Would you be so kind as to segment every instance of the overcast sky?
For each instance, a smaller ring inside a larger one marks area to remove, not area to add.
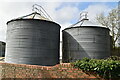
[[[54,22],[55,22],[61,25],[61,30],[62,30],[67,27],[77,22],[80,16],[80,12],[85,11],[89,12],[88,13],[88,17],[91,21],[95,21],[95,17],[96,15],[102,13],[100,12],[104,12],[107,15],[110,10],[117,7],[118,5],[118,0],[104,0],[106,1],[102,0],[101,2],[92,2],[94,1],[90,2],[89,0],[84,0],[85,2],[77,0],[74,1],[74,2],[70,0],[65,2],[64,0],[64,2],[60,1],[51,0],[51,2],[47,2],[48,0],[45,2],[43,2],[39,0],[39,3],[38,0],[26,0],[22,1],[24,0],[19,1],[19,0],[17,1],[13,0],[12,2],[8,2],[8,0],[2,1],[0,1],[0,41],[6,41],[6,34],[7,24],[6,26],[7,21],[11,20],[12,19],[26,15],[32,13],[32,5],[37,4],[42,6],[52,18]]]

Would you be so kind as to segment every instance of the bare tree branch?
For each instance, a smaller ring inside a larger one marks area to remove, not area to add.
[[[120,36],[119,32],[120,28],[119,24],[117,23],[119,22],[118,15],[118,9],[112,9],[106,17],[103,13],[102,13],[96,16],[96,20],[104,26],[105,26],[110,29],[110,32],[112,36],[113,40],[113,46],[114,48],[117,41]]]

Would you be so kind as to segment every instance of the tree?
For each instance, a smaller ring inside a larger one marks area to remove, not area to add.
[[[119,33],[120,27],[120,23],[119,25],[120,22],[119,21],[120,17],[119,19],[120,15],[119,17],[119,10],[117,9],[112,9],[109,13],[109,14],[105,16],[103,13],[100,14],[96,16],[96,20],[104,26],[105,26],[110,29],[110,33],[112,37],[112,39],[113,47],[112,45],[113,49],[115,49],[116,45],[115,45],[120,35]]]

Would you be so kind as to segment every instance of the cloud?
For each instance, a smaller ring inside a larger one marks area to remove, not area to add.
[[[12,19],[17,18],[21,16],[23,16],[29,13],[31,10],[30,11],[31,7],[30,9],[31,6],[29,6],[33,3],[29,4],[22,3],[8,2],[1,2],[0,5],[0,41],[6,41],[6,37],[7,25],[6,26],[7,21],[11,20]]]
[[[59,16],[54,19],[59,22],[65,24],[63,23],[70,22],[72,20],[76,19],[78,17],[79,13],[79,9],[77,7],[68,6],[64,7],[56,11],[56,16]]]
[[[95,20],[96,15],[100,14],[101,13],[105,13],[106,14],[112,9],[108,8],[110,7],[104,4],[96,4],[94,5],[90,5],[83,11],[87,11],[88,13],[88,18],[92,21],[94,22]]]
[[[54,21],[62,25],[65,25],[70,23],[71,21],[76,19],[77,18],[78,18],[80,10],[79,12],[79,10],[75,5],[74,3],[69,4],[60,2],[58,3],[56,2],[52,3],[54,2],[49,3],[51,2],[47,3],[42,4],[42,5],[49,14],[53,19],[53,21]],[[63,28],[65,27],[63,26],[62,26]]]

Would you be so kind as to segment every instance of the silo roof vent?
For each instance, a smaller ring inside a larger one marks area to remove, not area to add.
[[[78,22],[70,26],[71,27],[79,27],[77,26],[81,27],[79,26],[87,27],[85,26],[89,27],[87,26],[94,27],[104,27],[106,26],[99,25],[90,21],[89,20],[87,17],[87,13],[89,12],[83,12],[81,13],[80,14],[80,18]]]

